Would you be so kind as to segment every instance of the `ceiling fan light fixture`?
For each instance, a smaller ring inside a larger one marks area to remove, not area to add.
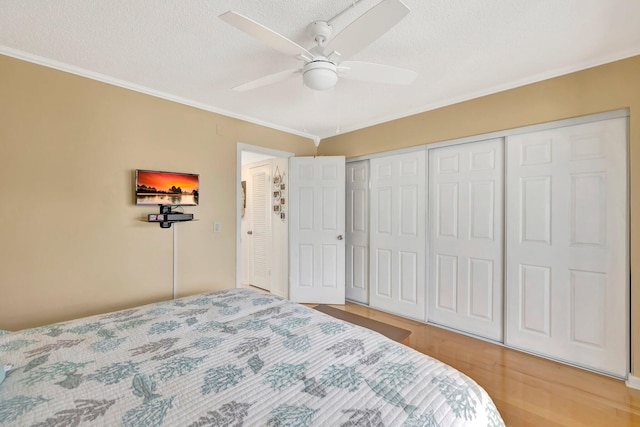
[[[314,90],[326,90],[332,88],[337,84],[338,79],[337,66],[331,62],[324,60],[316,60],[305,65],[303,72],[303,81],[306,86]]]

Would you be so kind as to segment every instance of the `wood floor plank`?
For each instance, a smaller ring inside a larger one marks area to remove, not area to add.
[[[436,358],[456,368],[476,381],[491,395],[508,427],[553,427],[557,426],[622,427],[640,426],[640,390],[628,388],[623,381],[570,366],[434,326],[396,316],[353,303],[331,306],[411,331],[409,346],[423,353]]]

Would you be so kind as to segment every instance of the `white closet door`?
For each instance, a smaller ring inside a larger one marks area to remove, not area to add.
[[[251,285],[270,291],[270,277],[271,273],[270,269],[271,263],[270,257],[271,245],[271,205],[270,178],[271,168],[270,163],[257,166],[249,169],[250,178],[248,184],[249,199],[248,208],[250,211],[250,222],[251,220],[250,232],[247,236],[251,246],[250,271],[249,277]]]
[[[458,145],[429,150],[429,305],[429,321],[498,341],[503,340],[503,190],[504,184],[503,139],[495,139]]]
[[[425,235],[426,224],[425,201],[425,150],[393,155],[371,159],[370,163],[371,179],[371,207],[370,216],[371,222],[370,245],[370,306],[379,309],[422,321],[426,320],[425,281],[426,248]]]
[[[345,182],[345,158],[341,156],[322,156],[320,157],[290,157],[289,162],[289,215],[290,261],[290,299],[297,302],[331,304],[344,304],[345,296]]]
[[[346,278],[346,298],[364,304],[368,304],[369,288],[368,284],[369,278],[369,177],[369,163],[366,159],[361,161],[346,164]]]
[[[629,372],[629,283],[626,133],[626,118],[620,118],[509,137],[507,141],[507,301],[506,341],[509,345],[623,378]]]

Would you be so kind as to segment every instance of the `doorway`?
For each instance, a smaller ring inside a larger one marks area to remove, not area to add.
[[[288,166],[288,158],[295,154],[242,143],[237,143],[236,185],[237,189],[236,236],[236,287],[254,286],[283,297],[288,297],[288,237],[287,218],[274,211],[273,181],[274,173],[278,174],[286,185]]]

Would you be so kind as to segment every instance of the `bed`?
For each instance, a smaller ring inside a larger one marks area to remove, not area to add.
[[[460,425],[503,426],[503,421],[488,394],[470,378],[449,366],[370,330],[347,323],[283,298],[246,289],[235,289],[186,297],[96,316],[0,335],[0,365],[12,365],[0,387],[0,425],[39,426],[109,425],[144,426],[454,426]]]

